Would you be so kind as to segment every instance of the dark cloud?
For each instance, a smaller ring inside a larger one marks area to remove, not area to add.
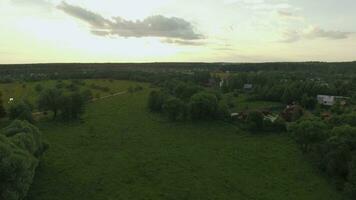
[[[202,39],[202,35],[196,33],[192,24],[189,22],[183,19],[175,17],[170,18],[160,15],[151,16],[143,20],[139,20],[133,21],[127,20],[120,17],[114,17],[109,20],[98,14],[80,7],[78,6],[71,5],[63,1],[57,8],[70,15],[83,21],[87,23],[91,26],[91,33],[100,36],[104,36],[115,35],[125,37],[159,37],[172,39],[172,41],[179,41],[181,44],[186,43],[190,43],[187,41]]]

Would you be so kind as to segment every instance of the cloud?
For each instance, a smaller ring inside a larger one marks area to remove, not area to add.
[[[171,44],[183,45],[194,46],[200,46],[205,44],[205,42],[192,40],[188,40],[174,39],[167,39],[163,40],[163,42]]]
[[[313,26],[309,26],[309,27],[301,31],[293,30],[288,30],[283,33],[285,39],[281,41],[284,42],[288,42],[286,43],[295,42],[304,39],[316,39],[321,38],[334,40],[345,39],[349,37],[352,33],[350,32],[337,31],[329,30],[325,30],[319,27]]]
[[[46,5],[44,6],[53,5],[47,0],[11,0],[10,2],[16,5],[25,5],[23,6],[37,5],[41,6]]]
[[[107,19],[100,15],[91,11],[85,9],[78,6],[71,5],[65,2],[63,2],[56,7],[61,10],[67,14],[71,16],[81,20],[87,23],[91,26],[91,33],[100,36],[110,36],[133,37],[156,37],[174,39],[178,41],[182,44],[190,40],[198,40],[203,38],[203,36],[195,32],[193,25],[189,22],[181,18],[173,17],[167,17],[160,15],[156,15],[148,17],[142,20],[131,21],[120,17],[114,17],[111,19]]]

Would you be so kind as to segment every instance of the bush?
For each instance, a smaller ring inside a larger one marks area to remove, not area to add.
[[[85,101],[89,101],[92,100],[94,95],[93,94],[91,90],[89,89],[87,89],[83,91],[82,92],[81,94]]]
[[[43,90],[43,86],[40,84],[36,84],[35,88],[36,92],[41,92]]]
[[[197,120],[204,119],[212,119],[216,118],[218,109],[218,102],[217,97],[213,94],[205,92],[199,92],[191,97],[190,104],[190,112],[192,119],[199,119]]]
[[[13,200],[21,200],[25,197],[32,183],[35,171],[38,165],[40,156],[45,152],[48,146],[43,139],[40,131],[34,126],[24,121],[14,121],[11,125],[4,129],[0,135],[0,186],[0,199]]]
[[[60,104],[59,111],[60,109],[62,119],[66,120],[70,120],[77,119],[83,114],[85,106],[85,100],[81,94],[76,92],[69,95],[63,95],[60,99]]]
[[[167,113],[168,116],[171,120],[176,121],[180,119],[185,119],[186,113],[186,105],[180,99],[173,97],[169,97],[165,102],[163,106],[163,110]]]
[[[264,122],[264,118],[263,113],[262,113],[258,111],[253,111],[249,113],[246,120],[246,124],[248,129],[253,132],[263,131],[265,129],[263,128]]]
[[[27,101],[22,101],[18,103],[16,103],[11,105],[9,109],[9,118],[12,120],[18,119],[19,120],[25,120],[32,123],[34,121],[32,115],[33,106]]]
[[[158,112],[162,111],[164,102],[165,101],[165,97],[166,95],[162,93],[164,92],[158,91],[153,91],[149,94],[148,101],[148,108],[153,112]]]
[[[303,120],[290,124],[287,131],[291,132],[296,141],[301,147],[301,149],[305,152],[309,152],[310,148],[311,149],[312,145],[319,143],[326,139],[327,139],[328,135],[327,130],[328,130],[328,126],[322,121],[318,119],[305,119],[307,120]]]
[[[0,119],[5,117],[6,115],[7,114],[3,104],[2,95],[0,92]]]

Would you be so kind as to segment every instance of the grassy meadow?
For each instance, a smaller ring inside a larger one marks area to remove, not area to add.
[[[168,122],[164,117],[148,112],[146,102],[150,88],[147,84],[138,83],[144,86],[144,90],[132,94],[128,93],[94,102],[89,104],[81,122],[65,123],[43,120],[36,124],[42,131],[51,146],[43,158],[28,196],[27,200],[70,200],[75,199],[98,200],[142,199],[149,200],[219,199],[258,200],[339,200],[341,196],[318,171],[312,167],[299,150],[294,141],[284,134],[253,135],[242,131],[231,125],[223,122],[192,122],[176,123]],[[17,98],[26,97],[34,102],[36,98],[35,83],[27,83],[25,89],[20,83],[12,84],[0,84],[4,99],[11,97]],[[92,83],[109,87],[111,91],[120,92],[138,84],[127,81],[85,80],[84,88]],[[239,98],[241,110],[244,106],[255,107],[267,106],[262,102],[247,102]],[[54,86],[54,80],[40,83],[47,87]],[[102,95],[109,94],[94,90]]]

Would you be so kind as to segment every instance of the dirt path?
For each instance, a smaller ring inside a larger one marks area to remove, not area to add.
[[[90,102],[94,102],[100,100],[112,97],[120,95],[125,94],[128,92],[126,91],[122,91],[124,92],[113,93],[115,94],[105,96],[98,98],[94,98],[91,100],[90,101]]]
[[[122,95],[127,93],[127,91],[121,91],[123,92],[119,92],[109,95],[98,98],[94,98],[89,101],[90,102],[94,102],[105,99],[117,96]],[[35,116],[41,115],[45,112],[35,112],[31,114]]]

